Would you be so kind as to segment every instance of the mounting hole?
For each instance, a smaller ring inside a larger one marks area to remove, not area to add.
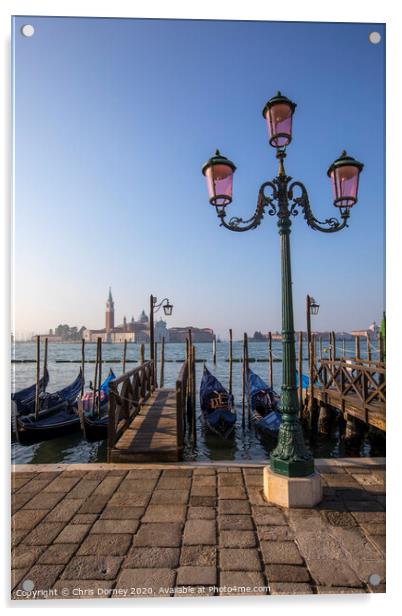
[[[33,581],[29,579],[25,579],[22,585],[23,590],[27,592],[32,592],[35,586]]]
[[[32,37],[35,31],[34,27],[30,24],[26,24],[21,27],[21,34],[26,37]]]
[[[377,586],[380,584],[381,580],[381,578],[379,574],[371,574],[368,579],[368,582],[373,586]]]
[[[369,34],[369,41],[373,44],[379,44],[381,41],[381,34],[378,32],[374,31]]]

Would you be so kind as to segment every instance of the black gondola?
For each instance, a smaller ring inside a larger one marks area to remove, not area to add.
[[[83,385],[83,381],[82,370],[80,369],[79,375],[70,385],[54,393],[42,393],[40,396],[40,406],[37,419],[33,412],[28,415],[23,415],[17,414],[15,419],[17,438],[21,444],[30,444],[54,438],[79,429],[80,421],[77,411],[77,400]]]
[[[108,398],[109,382],[116,378],[111,368],[110,373],[100,387],[100,402],[99,413],[97,405],[98,397],[98,391],[94,396],[93,392],[86,392],[79,402],[79,412],[82,430],[87,441],[92,442],[103,440],[107,438],[109,416],[108,415]]]
[[[227,439],[233,431],[236,421],[236,413],[233,395],[229,393],[217,379],[208,370],[205,365],[200,386],[200,403],[203,419],[208,429]]]
[[[279,402],[280,398],[276,392],[272,389],[256,374],[252,370],[248,369],[248,392],[250,399],[252,411],[252,417],[258,430],[272,434],[277,434],[281,423],[281,415],[279,411]]]
[[[36,383],[28,387],[11,394],[11,400],[14,404],[14,413],[16,414],[27,415],[34,412],[36,395]],[[43,393],[48,385],[49,379],[49,374],[46,368],[44,376],[39,380],[39,392]]]

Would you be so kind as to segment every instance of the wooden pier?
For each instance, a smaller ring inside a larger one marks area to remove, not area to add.
[[[108,462],[176,462],[182,459],[185,422],[189,391],[188,383],[189,367],[188,361],[184,362],[174,388],[157,388],[154,384],[152,360],[128,372],[111,383],[109,397],[108,454]]]

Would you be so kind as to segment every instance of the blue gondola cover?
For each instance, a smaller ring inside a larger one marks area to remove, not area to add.
[[[233,430],[236,422],[236,414],[233,395],[229,393],[217,379],[210,372],[204,365],[203,375],[200,386],[200,402],[203,419],[208,427],[216,433],[221,435],[226,439]]]
[[[279,397],[277,393],[264,382],[262,378],[249,369],[248,374],[247,387],[254,419],[258,429],[272,433],[277,433],[279,429],[281,421],[281,415],[279,411]]]

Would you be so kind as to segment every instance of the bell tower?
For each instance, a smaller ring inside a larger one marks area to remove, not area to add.
[[[106,333],[109,333],[113,328],[114,330],[114,302],[112,297],[111,288],[110,286],[109,288],[109,292],[108,299],[106,305],[106,312],[105,325]]]

